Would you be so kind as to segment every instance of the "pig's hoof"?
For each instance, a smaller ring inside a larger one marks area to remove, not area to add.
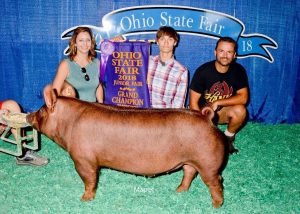
[[[95,195],[96,194],[88,193],[84,193],[81,199],[81,201],[90,201],[94,199]]]
[[[220,208],[222,206],[223,202],[223,200],[219,201],[213,200],[212,203],[214,208]]]
[[[181,185],[177,187],[176,192],[181,192],[188,191],[188,187],[185,187]]]

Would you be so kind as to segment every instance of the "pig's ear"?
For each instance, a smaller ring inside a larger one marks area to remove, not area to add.
[[[44,89],[44,99],[47,107],[52,111],[53,111],[55,105],[57,100],[57,95],[54,90],[53,91],[52,85],[47,85]]]
[[[206,116],[211,120],[214,118],[215,114],[215,113],[211,107],[210,106],[206,106],[202,108],[201,111],[202,115]]]

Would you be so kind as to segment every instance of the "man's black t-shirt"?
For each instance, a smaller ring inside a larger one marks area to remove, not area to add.
[[[243,66],[235,62],[231,63],[227,72],[223,73],[218,72],[215,67],[215,61],[205,63],[196,70],[191,83],[190,88],[194,91],[201,94],[201,97],[198,104],[202,107],[208,103],[214,102],[219,99],[222,99],[230,97],[236,94],[236,92],[240,89],[248,87],[248,80],[246,72]]]

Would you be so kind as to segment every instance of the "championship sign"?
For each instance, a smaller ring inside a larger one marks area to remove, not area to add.
[[[127,36],[128,35],[137,35],[141,34],[154,33],[162,26],[169,26],[174,28],[179,33],[213,38],[217,39],[228,36],[233,38],[238,43],[237,58],[254,57],[260,57],[272,63],[274,60],[272,55],[267,48],[277,49],[278,47],[277,43],[270,37],[257,33],[245,34],[245,26],[242,21],[230,15],[205,9],[182,6],[152,5],[147,5],[145,6],[138,6],[118,9],[106,14],[102,19],[103,27],[89,26],[93,31],[97,44],[104,38],[112,38],[119,35]],[[72,35],[72,31],[78,26],[74,26],[61,34],[62,39],[69,39]],[[68,48],[66,48],[65,53],[67,52]]]
[[[149,92],[147,85],[147,76],[149,52],[149,42],[131,42],[127,41],[123,42],[114,42],[107,40],[102,41],[100,46],[101,52],[100,81],[104,83],[105,91],[105,96],[104,103],[106,104],[120,106],[127,106],[141,108],[148,108],[151,106]]]

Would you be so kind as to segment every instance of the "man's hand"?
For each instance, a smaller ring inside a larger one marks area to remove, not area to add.
[[[220,100],[218,100],[216,101],[211,104],[211,108],[216,112],[220,111],[224,106],[220,103]]]

